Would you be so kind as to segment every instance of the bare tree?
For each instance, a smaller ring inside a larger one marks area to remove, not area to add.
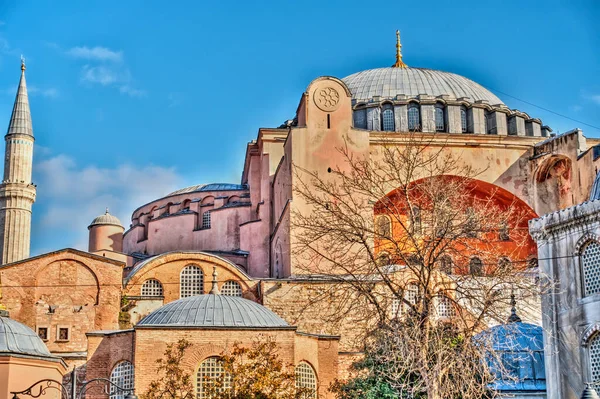
[[[195,398],[194,389],[191,376],[182,365],[181,361],[186,351],[191,345],[187,340],[181,339],[175,344],[168,344],[164,354],[164,358],[157,359],[157,373],[159,377],[150,384],[147,390],[142,396],[145,399],[191,399]]]
[[[294,167],[296,208],[291,217],[293,228],[293,255],[298,261],[295,268],[306,274],[317,275],[331,283],[326,293],[313,300],[317,304],[327,298],[325,319],[343,324],[345,319],[365,326],[360,342],[373,361],[387,367],[371,368],[397,392],[408,397],[449,398],[479,398],[490,394],[488,387],[494,376],[504,371],[500,362],[483,362],[494,354],[492,348],[483,341],[472,339],[486,327],[506,320],[511,292],[517,292],[523,297],[536,296],[538,288],[527,271],[527,258],[535,252],[535,246],[528,234],[527,221],[535,215],[524,203],[506,191],[479,180],[488,170],[472,168],[457,149],[434,138],[411,134],[378,144],[367,159],[354,156],[347,147],[338,149],[345,162],[324,173]]]

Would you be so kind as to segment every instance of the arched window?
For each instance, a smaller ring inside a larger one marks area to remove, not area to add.
[[[221,294],[227,296],[243,297],[242,296],[242,288],[240,284],[238,282],[230,280],[224,283],[221,289]]]
[[[439,258],[439,269],[444,273],[448,274],[452,274],[453,272],[453,263],[451,258],[447,255],[444,255]]]
[[[478,233],[480,229],[479,217],[476,212],[473,208],[470,207],[466,209],[466,219],[464,224],[465,232],[466,237],[474,238],[478,237]]]
[[[438,317],[443,318],[451,318],[455,316],[455,311],[453,301],[447,296],[443,294],[437,294],[437,313]]]
[[[142,284],[141,291],[141,296],[158,297],[163,296],[163,287],[159,280],[153,279],[148,279]]]
[[[581,258],[582,272],[583,280],[584,296],[594,295],[595,294],[600,293],[600,244],[596,241],[590,241],[585,247],[582,253]]]
[[[211,212],[209,211],[205,211],[202,216],[202,229],[210,229],[211,227]]]
[[[411,209],[411,215],[409,215],[409,216],[411,231],[414,234],[421,234],[422,232],[422,223],[421,210],[422,209],[417,206],[413,206]]]
[[[498,261],[498,266],[500,270],[500,272],[504,271],[508,271],[512,269],[512,264],[509,258],[507,257],[501,257]]]
[[[408,283],[404,288],[402,293],[403,297],[403,301],[399,298],[394,298],[392,302],[392,317],[397,317],[407,313],[411,310],[411,305],[415,305],[417,302],[419,294],[419,287],[413,283]]]
[[[469,268],[469,273],[474,276],[482,276],[483,274],[483,264],[481,260],[477,257],[473,257],[470,261]]]
[[[435,108],[435,118],[436,132],[444,132],[446,131],[445,126],[445,109],[444,105],[440,103],[436,103]]]
[[[467,133],[468,131],[468,126],[467,109],[465,106],[461,106],[460,109],[461,125],[461,129],[462,133]]]
[[[383,215],[377,218],[376,225],[376,232],[378,236],[383,237],[390,237],[391,231],[391,222],[390,220],[387,216]]]
[[[354,127],[356,128],[363,129],[367,129],[367,112],[366,108],[360,108],[355,110],[353,114],[354,122]]]
[[[379,266],[383,266],[390,265],[391,263],[391,258],[389,253],[385,251],[382,251],[377,257],[377,263]]]
[[[191,202],[191,200],[189,199],[187,199],[183,201],[182,206],[182,210],[189,210]]]
[[[394,131],[395,129],[394,113],[393,106],[390,104],[386,104],[383,106],[382,113],[382,130],[385,131]]]
[[[420,112],[419,105],[414,103],[412,103],[408,105],[408,127],[409,131],[420,131],[421,129],[421,125]]]
[[[296,387],[305,389],[307,391],[300,397],[303,399],[317,399],[317,381],[316,374],[312,366],[305,362],[301,362],[295,367],[296,383]]]
[[[132,390],[134,387],[134,368],[132,363],[128,361],[121,361],[115,365],[110,375],[110,382],[124,389],[128,390]],[[111,385],[110,390],[110,399],[124,399],[127,393],[123,391],[117,389]]]
[[[597,333],[593,336],[592,336],[588,343],[588,347],[590,374],[590,381],[598,381],[600,378],[600,333]]]
[[[200,267],[193,265],[189,265],[182,269],[180,276],[180,298],[203,294],[204,277],[202,269]]]
[[[196,398],[201,399],[210,398],[209,393],[205,393],[206,388],[214,384],[216,379],[220,377],[224,372],[223,366],[221,360],[217,357],[209,357],[201,363],[198,369],[196,377]],[[230,389],[230,380],[227,375],[225,378],[223,391],[224,390]]]
[[[493,118],[494,113],[490,111],[486,111],[485,114],[484,121],[485,125],[485,129],[484,130],[486,134],[497,134],[495,124]]]

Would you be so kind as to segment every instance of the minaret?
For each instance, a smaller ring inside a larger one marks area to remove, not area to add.
[[[31,210],[36,196],[36,188],[32,183],[32,163],[34,139],[25,76],[25,60],[21,58],[21,76],[7,133],[5,137],[5,148],[4,177],[0,189],[0,237],[1,265],[29,258],[30,248]]]

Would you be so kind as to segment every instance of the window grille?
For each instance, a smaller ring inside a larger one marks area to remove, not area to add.
[[[295,368],[296,382],[296,387],[303,388],[308,391],[302,394],[301,399],[317,399],[317,382],[316,375],[312,367],[308,363],[304,362],[300,362]]]
[[[111,373],[110,378],[111,383],[115,384],[124,389],[130,390],[134,388],[134,367],[132,363],[128,361],[121,361],[114,367]],[[127,392],[122,391],[111,385],[110,390],[110,399],[122,399],[126,396]]]
[[[189,265],[184,268],[181,272],[180,277],[180,298],[203,294],[204,276],[202,270],[197,266],[193,265]]]
[[[505,222],[501,222],[499,228],[499,240],[504,241],[509,241],[510,239],[508,224]]]
[[[377,219],[377,234],[381,237],[390,237],[391,229],[391,223],[390,219],[386,216],[379,216]]]
[[[436,131],[439,132],[444,132],[445,130],[445,120],[444,109],[442,105],[436,105],[435,108],[435,119]]]
[[[210,211],[207,211],[203,213],[202,218],[202,229],[210,229],[211,227],[211,215]]]
[[[199,367],[197,373],[196,385],[197,399],[211,398],[208,394],[203,391],[207,388],[215,383],[215,379],[219,378],[224,372],[223,366],[221,360],[217,357],[209,357],[202,362]],[[229,376],[226,376],[224,382],[224,387],[219,390],[221,391],[230,389],[230,384],[231,384]]]
[[[420,115],[419,106],[415,104],[411,104],[413,105],[409,105],[408,112],[408,125],[409,131],[420,131],[421,127],[420,126]]]
[[[154,279],[150,279],[145,281],[142,285],[141,290],[141,296],[145,296],[154,297],[163,296],[163,289],[162,285],[158,280]]]
[[[474,276],[482,276],[483,274],[483,264],[482,262],[479,258],[475,257],[470,260],[469,269],[470,274]]]
[[[583,276],[584,296],[594,295],[595,294],[600,293],[600,242],[592,241],[586,245],[581,258]]]
[[[354,127],[356,128],[363,129],[367,129],[367,110],[364,108],[360,109],[355,110],[353,114],[354,118]]]
[[[448,297],[442,294],[438,294],[437,299],[437,311],[438,317],[443,318],[450,318],[455,316],[454,306],[452,300]]]
[[[222,295],[229,296],[242,297],[242,289],[241,285],[237,282],[233,281],[228,281],[223,284],[223,285],[221,289],[221,293]]]
[[[404,300],[408,303],[404,303],[404,312],[408,312],[410,310],[410,306],[407,304],[414,305],[418,302],[417,301],[419,293],[419,288],[417,285],[413,284],[409,284],[405,287],[404,296]]]
[[[589,342],[589,360],[591,375],[590,381],[598,381],[600,378],[600,333],[596,333]]]
[[[385,131],[394,131],[395,129],[394,113],[393,109],[391,105],[388,104],[384,106],[382,113],[382,130]]]
[[[462,133],[467,133],[468,131],[468,126],[467,111],[466,107],[462,106],[461,106],[460,110],[461,122],[461,127]]]

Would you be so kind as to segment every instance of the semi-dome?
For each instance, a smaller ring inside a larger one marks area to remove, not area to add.
[[[387,67],[367,70],[355,73],[342,79],[352,94],[353,99],[360,101],[367,101],[377,96],[383,98],[392,98],[402,94],[410,98],[415,98],[420,95],[426,95],[435,96],[448,95],[455,98],[468,97],[470,102],[486,101],[491,105],[504,104],[497,96],[477,83],[465,77],[452,73],[436,70],[421,68],[401,67]]]
[[[234,328],[243,329],[247,328],[268,329],[292,328],[289,324],[269,309],[255,302],[243,298],[223,295],[208,294],[188,297],[171,302],[154,311],[140,321],[136,326],[147,328],[153,327],[160,328]]]
[[[35,332],[25,325],[8,317],[0,316],[0,354],[5,353],[28,355],[35,356],[50,357],[51,355],[44,343]]]
[[[93,226],[100,225],[113,225],[121,227],[123,227],[123,226],[120,220],[115,216],[111,214],[110,214],[108,209],[107,208],[105,214],[103,214],[95,218],[88,227],[89,229]]]

